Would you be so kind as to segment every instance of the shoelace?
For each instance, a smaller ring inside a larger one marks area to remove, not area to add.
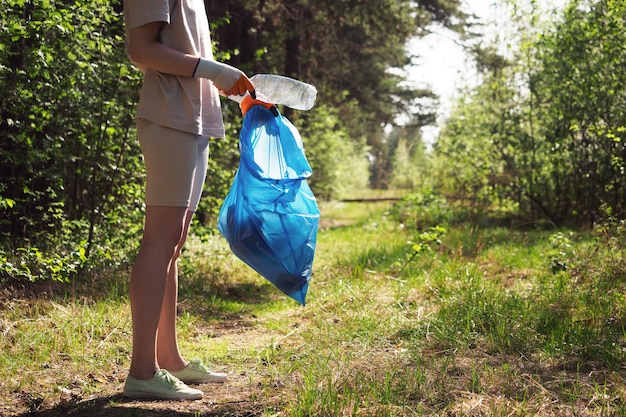
[[[180,381],[165,370],[162,369],[157,372],[157,376],[160,380],[169,385],[170,388],[174,388],[178,386],[180,383]]]

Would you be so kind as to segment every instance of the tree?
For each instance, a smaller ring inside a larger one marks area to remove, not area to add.
[[[3,162],[0,168],[0,196],[16,203],[1,211],[0,232],[5,240],[3,247],[15,248],[24,245],[36,245],[41,248],[58,244],[60,238],[71,232],[72,240],[54,248],[59,252],[82,245],[88,256],[93,246],[111,229],[107,226],[133,221],[133,215],[140,206],[142,174],[138,146],[132,136],[134,109],[140,78],[125,56],[120,1],[90,0],[82,2],[6,0],[0,14],[0,128],[3,133],[0,157]],[[139,227],[123,227],[115,231],[117,235],[136,232]]]
[[[140,72],[132,66],[125,52],[122,1],[88,0],[81,2],[59,0],[55,1],[7,0],[0,12],[0,128],[3,133],[0,145],[0,237],[0,275],[20,276],[32,279],[50,277],[52,268],[65,274],[71,258],[83,264],[88,261],[90,267],[127,261],[126,254],[132,253],[139,240],[143,217],[144,168],[135,132],[135,109],[142,77]],[[198,213],[201,221],[208,225],[214,220],[232,179],[237,163],[237,127],[240,123],[239,109],[225,106],[227,138],[212,143],[209,177]],[[220,60],[226,52],[215,51]]]
[[[483,83],[461,102],[443,131],[437,145],[442,177],[450,190],[475,197],[487,196],[490,204],[514,201],[519,213],[529,220],[547,219],[554,224],[587,225],[608,214],[624,218],[626,132],[624,103],[626,79],[621,69],[626,63],[626,54],[623,49],[626,39],[622,29],[625,22],[626,5],[622,2],[607,0],[574,0],[565,10],[562,17],[546,28],[533,19],[537,12],[522,15],[520,8],[514,8],[518,22],[522,16],[530,16],[530,23],[513,59],[508,60],[482,49],[479,62],[485,70]],[[454,167],[452,175],[442,171]],[[483,147],[477,146],[482,139]]]
[[[81,263],[95,252],[103,263],[115,258],[109,252],[116,247],[132,251],[140,236],[143,202],[143,165],[134,132],[134,112],[142,75],[125,56],[122,1],[88,0],[6,0],[0,10],[0,128],[4,134],[0,143],[0,234],[3,239],[0,249],[0,273],[15,273],[9,256],[20,257],[15,248],[32,255],[27,261],[39,262],[58,270],[71,253]],[[302,131],[316,177],[311,181],[321,197],[330,198],[341,190],[337,182],[340,177],[344,188],[362,183],[362,174],[367,163],[366,154],[377,155],[376,186],[388,184],[392,148],[387,146],[383,128],[403,112],[411,112],[416,126],[429,120],[427,112],[414,111],[413,101],[430,93],[405,87],[402,78],[390,71],[411,61],[404,47],[408,37],[422,34],[425,27],[434,21],[456,29],[463,16],[459,9],[460,0],[381,1],[235,0],[228,2],[206,2],[217,47],[216,57],[230,62],[250,73],[279,73],[308,81],[318,86],[319,98],[315,111],[305,114],[282,109]],[[226,139],[213,143],[205,196],[198,211],[201,222],[211,225],[237,167],[237,135],[241,120],[236,106],[225,104]],[[17,272],[32,279],[46,275],[31,273],[26,266]]]
[[[572,2],[565,11],[563,21],[556,26],[555,31],[541,38],[538,47],[542,66],[535,76],[533,92],[540,109],[538,116],[542,119],[542,133],[546,142],[547,155],[554,168],[550,177],[555,196],[550,207],[555,216],[570,222],[585,223],[593,222],[605,212],[623,217],[626,203],[626,121],[626,76],[623,70],[626,60],[624,49],[626,38],[623,28],[626,23],[626,4],[620,1],[604,0],[597,1],[581,0]]]
[[[235,23],[219,27],[215,37],[223,49],[238,51],[231,62],[249,69],[254,73],[265,72],[277,73],[301,79],[316,85],[319,91],[319,103],[335,108],[341,116],[341,122],[356,143],[366,140],[371,154],[377,158],[375,166],[380,170],[372,172],[372,185],[382,187],[388,185],[390,160],[382,126],[394,124],[398,114],[406,114],[417,124],[431,123],[432,113],[414,113],[421,98],[432,96],[430,92],[407,87],[400,76],[394,74],[390,69],[403,67],[412,61],[404,46],[411,37],[425,35],[430,24],[437,23],[459,31],[466,15],[460,11],[460,0],[383,1],[345,0],[325,0],[321,1],[299,0],[282,1],[274,0],[230,1],[227,5],[210,3],[209,14],[215,19],[226,18]],[[285,110],[287,116],[300,117]]]

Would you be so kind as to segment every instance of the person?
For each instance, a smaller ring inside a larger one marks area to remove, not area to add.
[[[132,355],[130,368],[123,392],[124,397],[173,400],[195,400],[203,397],[202,391],[189,386],[197,383],[226,381],[227,374],[212,372],[199,360],[186,361],[178,348],[176,326],[176,315],[178,288],[177,262],[201,194],[207,171],[209,137],[223,137],[225,133],[218,94],[254,96],[254,87],[245,73],[234,67],[213,60],[208,21],[203,0],[124,0],[124,11],[127,53],[130,59],[143,73],[143,83],[136,111],[137,131],[146,169],[145,221],[142,242],[132,269],[129,290],[132,320]]]

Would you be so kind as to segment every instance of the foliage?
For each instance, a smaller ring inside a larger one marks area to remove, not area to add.
[[[415,145],[411,146],[408,139],[399,139],[393,153],[393,157],[391,166],[393,167],[390,182],[390,188],[395,189],[404,189],[413,190],[426,186],[429,182],[424,178],[427,171],[425,166],[427,162],[426,152],[420,138],[417,148]]]
[[[566,271],[568,268],[568,256],[570,255],[572,243],[569,237],[562,233],[558,233],[551,236],[549,240],[552,245],[552,250],[546,254],[550,261],[550,270],[555,274],[562,271]]]
[[[63,279],[79,272],[94,273],[126,264],[138,244],[143,211],[143,166],[134,129],[134,109],[142,77],[125,56],[122,1],[6,0],[0,13],[0,126],[4,140],[0,149],[0,233],[4,255],[1,274],[39,279],[52,272],[42,265],[64,265]],[[464,17],[458,0],[412,2],[362,2],[357,6],[348,2],[207,2],[218,59],[231,62],[248,73],[275,72],[310,81],[318,87],[319,97],[317,109],[307,114],[282,110],[302,131],[315,174],[310,183],[320,199],[332,198],[353,188],[364,188],[370,178],[379,186],[388,186],[395,147],[387,147],[382,125],[394,123],[395,117],[406,112],[416,128],[432,120],[432,110],[413,105],[422,97],[432,97],[431,92],[407,88],[392,69],[407,65],[412,59],[404,48],[409,37],[425,35],[428,25],[439,24],[460,31]],[[238,160],[237,139],[240,120],[238,107],[225,103],[224,112],[228,136],[211,144],[208,179],[194,228],[212,228],[222,200],[230,186]],[[84,249],[77,269],[68,257]],[[412,133],[409,153],[420,139]]]
[[[48,266],[54,269],[65,264],[58,256],[44,254],[49,250],[59,250],[65,243],[58,240],[69,223],[81,224],[84,228],[73,228],[75,242],[81,242],[82,257],[87,257],[109,239],[111,233],[136,237],[137,227],[130,226],[140,220],[142,170],[137,144],[133,137],[134,105],[137,96],[140,74],[131,67],[125,56],[120,2],[93,0],[82,2],[40,2],[9,0],[0,12],[0,124],[3,134],[0,194],[14,202],[4,207],[0,221],[0,233],[8,250],[24,247],[20,263],[47,259]],[[68,264],[64,275],[74,270]]]
[[[17,248],[19,255],[19,265],[13,265],[4,254],[0,251],[0,274],[4,274],[19,279],[23,278],[33,281],[48,279],[65,282],[70,282],[70,278],[80,270],[86,261],[85,251],[85,243],[83,243],[75,250],[63,256],[56,255],[46,256],[37,247]]]
[[[221,26],[214,36],[225,50],[238,50],[238,55],[232,57],[231,62],[237,65],[253,63],[251,71],[276,73],[304,80],[318,87],[318,102],[340,114],[341,130],[348,132],[348,138],[359,149],[364,137],[369,148],[371,158],[377,160],[371,167],[371,184],[377,188],[389,187],[391,149],[385,146],[386,139],[382,126],[395,124],[397,116],[402,115],[418,128],[433,121],[433,111],[418,105],[423,98],[432,98],[432,92],[409,87],[393,69],[399,69],[411,63],[413,58],[405,48],[407,41],[413,37],[426,35],[431,24],[439,24],[461,32],[466,17],[460,8],[461,0],[380,1],[338,2],[333,0],[282,2],[277,0],[265,1],[230,1],[227,6],[212,1],[209,5],[209,15],[218,19],[224,16],[238,19],[238,24]]]
[[[624,217],[626,149],[624,142],[624,102],[626,81],[621,70],[626,62],[626,55],[622,46],[626,40],[623,30],[625,11],[623,2],[604,0],[573,0],[563,13],[562,19],[556,19],[547,26],[538,22],[536,3],[530,11],[521,7],[513,7],[514,19],[519,25],[520,39],[513,54],[500,57],[496,46],[479,50],[478,61],[483,77],[483,83],[464,96],[457,104],[436,145],[437,158],[436,167],[438,183],[445,192],[474,202],[477,211],[503,206],[513,207],[529,221],[545,219],[554,224],[589,225],[606,215]]]
[[[438,225],[436,226],[430,227],[425,231],[419,231],[413,239],[406,242],[410,246],[410,250],[407,254],[405,260],[401,262],[397,261],[398,274],[402,273],[407,266],[418,256],[428,251],[432,251],[434,246],[438,246],[442,244],[442,239],[445,235],[447,230],[443,227]]]
[[[301,115],[295,119],[296,125],[303,139],[306,156],[313,169],[313,174],[308,181],[317,198],[323,200],[329,200],[336,197],[346,190],[367,188],[368,168],[369,168],[364,141],[360,142],[354,138],[350,140],[348,132],[341,122],[337,111],[322,104],[307,113]]]
[[[500,97],[512,97],[513,91],[507,91],[497,79],[481,84],[473,97],[457,103],[435,146],[436,158],[433,164],[435,171],[436,187],[477,211],[482,211],[491,207],[498,200],[511,199],[519,203],[520,197],[514,188],[518,178],[513,159],[515,146],[506,142],[519,136],[519,130],[511,103],[505,98],[496,101],[491,99],[496,93]]]
[[[572,219],[579,218],[587,223],[600,217],[600,210],[609,210],[620,217],[626,214],[624,203],[626,199],[626,131],[625,118],[626,78],[621,70],[626,63],[626,54],[623,48],[626,38],[623,27],[626,22],[626,3],[611,0],[581,1],[570,3],[565,13],[563,23],[557,25],[554,34],[542,37],[538,45],[542,66],[536,77],[536,99],[539,108],[538,117],[544,121],[542,135],[545,139],[545,148],[551,152],[550,189],[560,197],[547,206],[553,216]]]
[[[444,225],[450,222],[453,218],[453,211],[445,197],[433,191],[429,191],[425,189],[423,192],[411,194],[405,197],[393,207],[392,213],[396,219],[409,230],[422,230],[439,225]]]

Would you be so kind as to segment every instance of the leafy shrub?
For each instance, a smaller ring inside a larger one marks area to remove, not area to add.
[[[307,181],[318,199],[329,200],[356,189],[365,189],[369,183],[369,163],[366,156],[367,150],[364,144],[365,138],[360,145],[358,140],[350,140],[347,128],[342,122],[336,110],[324,105],[318,105],[309,112],[299,114],[294,119],[294,123],[303,139],[305,152],[313,170],[313,176]]]
[[[453,212],[446,199],[438,193],[427,191],[419,193],[415,193],[405,197],[393,207],[393,213],[399,222],[410,228],[421,230],[441,224],[446,224],[452,220]]]
[[[65,280],[91,255],[121,234],[134,233],[141,213],[143,172],[138,145],[134,137],[134,107],[140,82],[140,72],[133,68],[125,55],[121,1],[89,0],[82,2],[57,2],[22,0],[7,0],[0,11],[0,125],[3,135],[0,157],[3,162],[0,167],[2,206],[0,213],[0,235],[3,239],[3,273],[34,279],[48,277]]]

